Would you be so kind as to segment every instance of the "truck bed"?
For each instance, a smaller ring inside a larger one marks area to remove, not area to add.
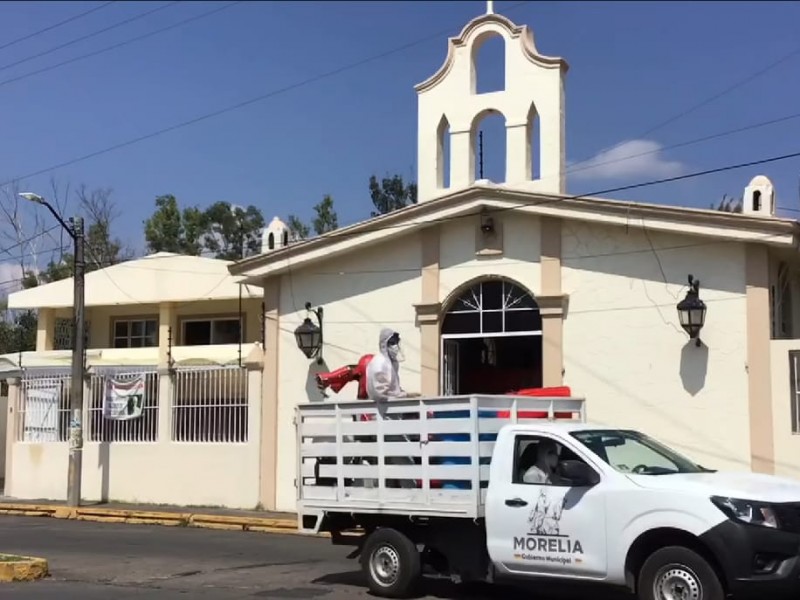
[[[482,517],[491,459],[498,430],[509,423],[532,423],[544,420],[585,421],[583,398],[469,395],[432,398],[428,397],[397,400],[380,404],[369,401],[328,402],[299,405],[296,410],[298,515],[302,530],[312,530],[322,514],[332,512],[475,518]]]

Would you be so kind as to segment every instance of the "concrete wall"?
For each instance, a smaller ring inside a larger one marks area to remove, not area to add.
[[[208,506],[253,509],[258,502],[258,440],[254,435],[247,444],[179,444],[167,442],[147,444],[125,443],[84,443],[82,493],[86,501],[100,500],[162,504]],[[65,500],[67,487],[68,443],[16,443],[13,452],[13,480],[7,483],[6,494],[15,498]]]
[[[800,339],[791,340],[772,340],[770,349],[772,368],[772,406],[774,441],[775,473],[777,475],[795,478],[800,478],[800,435],[792,432],[791,416],[791,407],[793,403],[789,351],[794,350],[800,350]]]
[[[648,232],[632,225],[629,229],[565,222],[563,232],[563,288],[570,298],[564,325],[565,384],[572,386],[574,393],[586,396],[588,418],[595,423],[641,429],[709,467],[720,469],[750,470],[750,463],[744,246],[736,244],[699,244],[700,239]],[[706,324],[701,334],[704,346],[695,348],[678,324],[676,303],[684,297],[689,273],[701,280],[700,296],[708,305]]]
[[[420,268],[421,262],[419,234],[414,234],[395,242],[367,249],[339,260],[318,262],[312,267],[284,275],[281,279],[277,443],[278,452],[276,505],[278,510],[295,510],[296,494],[294,484],[296,473],[294,410],[297,403],[323,400],[313,380],[316,373],[355,363],[362,354],[377,352],[378,337],[381,327],[390,327],[400,332],[406,360],[401,366],[401,383],[409,391],[418,391],[420,384],[420,335],[415,323],[414,304],[420,296]],[[293,332],[306,316],[304,306],[307,301],[324,308],[324,364],[320,365],[304,356],[297,347]],[[340,393],[343,398],[355,398],[356,384],[350,384]]]

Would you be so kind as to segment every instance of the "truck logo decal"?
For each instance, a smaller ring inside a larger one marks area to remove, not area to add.
[[[575,555],[583,555],[583,549],[580,540],[561,533],[560,523],[566,499],[565,497],[554,499],[550,498],[545,490],[541,490],[538,499],[528,518],[529,530],[527,534],[519,537],[515,536],[513,542],[514,555],[515,559],[549,562],[558,562],[565,564],[583,562]]]

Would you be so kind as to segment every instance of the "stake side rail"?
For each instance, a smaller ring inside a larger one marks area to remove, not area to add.
[[[585,403],[584,398],[471,395],[459,396],[399,399],[384,403],[361,401],[306,403],[296,407],[298,516],[301,529],[311,531],[318,528],[321,514],[333,512],[476,518],[482,517],[496,437],[501,428],[512,423],[540,423],[544,421],[585,421]]]

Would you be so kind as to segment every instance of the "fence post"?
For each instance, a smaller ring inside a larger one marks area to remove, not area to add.
[[[171,426],[172,422],[172,412],[175,384],[173,374],[168,367],[159,367],[157,371],[158,375],[158,416],[157,435],[156,439],[157,443],[169,443],[172,438]]]
[[[21,391],[22,387],[20,378],[10,378],[8,382],[7,417],[6,428],[4,477],[5,483],[3,493],[7,496],[12,496],[13,466],[13,455],[15,444],[23,423],[18,423],[17,415],[21,404]]]

